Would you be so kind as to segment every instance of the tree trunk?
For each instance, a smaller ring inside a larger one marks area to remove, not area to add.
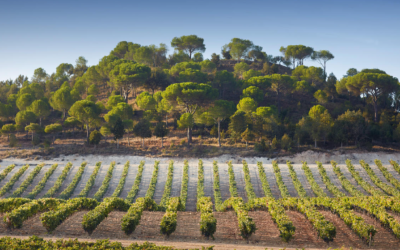
[[[315,148],[317,148],[317,140],[315,138]]]
[[[168,115],[166,113],[166,117],[165,124],[166,122],[166,127],[168,127],[168,122],[167,118],[168,120]]]
[[[130,146],[129,132],[129,130],[127,134],[128,142],[128,146]]]
[[[374,122],[376,123],[378,119],[378,110],[377,101],[374,100],[373,102],[374,110]]]
[[[161,148],[163,148],[163,137],[161,137]]]
[[[40,116],[39,121],[40,121],[39,124],[41,127],[41,123],[42,119]]]
[[[32,143],[34,140],[34,132],[32,132]]]
[[[142,136],[142,148],[144,148],[144,138]]]
[[[87,136],[87,143],[89,143],[89,126],[90,125],[86,124]]]
[[[220,127],[220,120],[218,117],[218,139],[219,147],[221,147],[221,142]]]
[[[248,143],[246,139],[246,150],[248,147]]]
[[[188,147],[192,141],[192,128],[188,128],[187,133],[187,138],[188,142],[187,140]]]

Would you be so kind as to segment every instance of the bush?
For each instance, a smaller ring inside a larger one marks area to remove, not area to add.
[[[32,145],[36,146],[40,144],[40,137],[36,134],[34,134],[32,142]]]
[[[276,137],[277,136],[275,136],[271,143],[271,149],[275,150],[276,149],[279,147],[279,142]]]
[[[95,130],[91,132],[89,138],[89,143],[93,145],[97,145],[101,141],[102,135],[99,131]]]
[[[265,139],[262,139],[260,143],[256,143],[254,147],[256,151],[260,152],[264,152],[268,150],[268,146],[266,144]]]
[[[286,150],[290,150],[292,142],[290,138],[287,134],[284,134],[282,138],[281,139],[281,147]]]
[[[219,136],[218,135],[218,130],[216,126],[213,126],[210,131],[210,136],[215,137]]]

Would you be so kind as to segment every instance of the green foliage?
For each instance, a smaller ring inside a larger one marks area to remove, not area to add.
[[[150,128],[151,125],[149,121],[145,119],[141,119],[134,127],[133,129],[133,133],[137,136],[143,138],[147,138],[151,137],[152,134]]]
[[[220,188],[220,180],[219,176],[218,165],[217,161],[213,161],[213,183],[214,194],[215,210],[218,211],[223,211],[223,203]]]
[[[14,198],[22,196],[21,195],[28,187],[33,181],[33,180],[41,170],[43,168],[44,164],[38,164],[34,169],[29,175],[22,183],[10,196],[10,198]]]
[[[310,169],[307,164],[307,162],[301,162],[303,163],[302,168],[308,181],[309,182],[314,193],[317,197],[327,197],[327,195],[318,184],[315,180],[311,170]]]
[[[125,165],[118,184],[111,197],[119,197],[124,187],[126,181],[126,177],[127,177],[130,165],[129,161],[127,161]]]
[[[0,181],[1,181],[15,168],[15,164],[12,164],[10,165],[3,170],[0,175]]]
[[[355,169],[350,160],[348,159],[347,158],[346,163],[347,167],[352,176],[363,189],[369,193],[374,196],[384,196],[385,194],[380,189],[376,188],[365,181]]]
[[[135,181],[132,187],[127,196],[126,201],[131,204],[134,200],[139,190],[139,187],[141,182],[143,170],[144,170],[144,166],[145,162],[143,161],[141,161],[138,167],[138,171],[136,177],[135,176]]]
[[[261,162],[257,162],[257,164],[259,176],[262,186],[264,193],[264,195],[268,198],[273,198],[273,196],[269,185],[265,171],[263,166]]]
[[[213,234],[216,232],[217,222],[213,214],[213,206],[211,197],[207,197],[201,196],[200,198],[198,194],[197,206],[197,210],[201,212],[200,221],[200,230],[203,236],[209,237],[210,236],[214,239]]]
[[[273,199],[268,199],[267,206],[268,204],[268,212],[269,212],[271,216],[273,221],[276,223],[278,228],[280,232],[280,237],[281,237],[283,241],[288,242],[293,238],[296,229],[293,224],[289,217],[287,215],[283,206],[279,202],[272,198]]]
[[[254,222],[252,218],[248,215],[248,211],[245,203],[244,203],[242,198],[235,197],[231,197],[224,202],[223,205],[225,209],[233,208],[237,216],[239,231],[240,231],[240,235],[245,239],[247,239],[256,231],[256,227]]]
[[[37,213],[56,208],[60,204],[64,202],[64,201],[56,199],[51,198],[49,199],[45,199],[33,200],[28,203],[26,203],[11,211],[6,213],[3,219],[6,224],[8,228],[21,228],[24,221],[37,214]]]
[[[189,178],[188,174],[189,168],[189,164],[187,160],[185,160],[184,163],[182,181],[181,186],[180,201],[179,199],[180,205],[180,207],[182,211],[185,211],[188,192],[188,184]]]
[[[197,198],[198,200],[203,197],[204,197],[204,169],[203,162],[200,158],[198,165],[198,175],[197,192]]]
[[[88,162],[83,162],[75,175],[72,181],[67,187],[59,196],[60,200],[61,199],[67,200],[73,193],[78,184],[81,179],[86,167],[87,163]]]
[[[364,194],[356,189],[345,176],[344,176],[339,167],[337,167],[337,163],[335,161],[331,161],[332,166],[334,171],[342,185],[343,188],[353,196],[364,196]]]
[[[182,209],[181,207],[182,205],[179,197],[171,197],[168,202],[168,206],[166,212],[163,217],[160,224],[160,232],[168,237],[171,234],[176,230],[177,222],[177,211]]]
[[[174,166],[173,165],[173,161],[171,160],[169,164],[168,170],[166,184],[165,182],[164,192],[160,202],[160,207],[166,207],[167,205],[167,201],[169,201],[172,187],[173,175]]]
[[[251,182],[250,171],[248,167],[247,161],[243,160],[243,168],[245,183],[245,188],[247,196],[249,201],[253,199],[257,198],[255,193]]]
[[[187,35],[189,36],[174,37],[172,41],[171,42],[171,47],[175,48],[175,50],[182,51],[188,54],[190,59],[193,52],[196,51],[204,52],[206,49],[204,43],[204,39],[199,37],[195,35]]]
[[[101,162],[97,162],[93,171],[88,181],[87,181],[85,186],[79,194],[78,197],[83,198],[87,197],[88,194],[93,186],[95,182],[96,177],[101,167]]]
[[[287,165],[289,169],[289,172],[293,182],[295,188],[301,198],[307,197],[306,191],[305,190],[303,186],[298,178],[296,173],[290,161],[287,161]]]
[[[329,191],[336,197],[345,197],[346,195],[342,192],[333,184],[328,176],[326,171],[322,164],[322,163],[317,161],[316,164],[317,162],[318,169],[324,183]]]
[[[82,225],[83,229],[90,234],[94,231],[99,224],[106,218],[111,211],[115,210],[124,211],[128,211],[130,205],[123,200],[124,199],[112,197],[107,197],[109,198],[105,198],[103,202],[102,202],[92,210],[87,213],[83,216]]]
[[[1,199],[0,202],[0,213],[4,213],[9,212],[23,205],[23,204],[31,202],[31,200],[30,199],[22,198],[9,198],[5,199]]]
[[[204,60],[203,57],[202,53],[195,53],[193,57],[193,61],[196,62],[202,62]]]
[[[233,166],[231,161],[228,162],[228,166],[229,184],[229,190],[232,198],[233,197],[238,197],[237,186],[237,184],[235,180],[235,174],[234,176]]]
[[[281,193],[282,198],[286,198],[290,197],[290,195],[286,185],[284,184],[282,176],[278,165],[277,161],[273,161],[272,164],[276,180],[278,186]]]
[[[98,145],[100,143],[102,136],[102,135],[99,131],[95,130],[91,132],[89,138],[89,143],[93,145]]]
[[[110,165],[110,166],[103,181],[101,186],[99,188],[97,192],[95,193],[93,198],[97,200],[97,201],[101,201],[101,200],[108,189],[112,176],[114,168],[115,168],[115,162],[112,162]]]
[[[25,110],[23,111],[18,112],[16,116],[15,117],[15,121],[17,125],[23,126],[28,124],[31,123],[35,122],[36,118],[36,116],[33,112]]]
[[[257,108],[258,104],[255,100],[249,97],[244,97],[244,98],[240,100],[237,106],[237,109],[243,111],[247,113],[250,112],[255,112]]]
[[[45,186],[45,185],[47,181],[57,168],[58,166],[58,164],[53,164],[49,170],[48,170],[40,181],[34,188],[27,196],[27,198],[32,199],[34,199],[36,196],[38,194],[42,191]]]
[[[123,231],[127,234],[131,234],[136,228],[139,225],[142,213],[145,210],[153,211],[157,211],[158,207],[154,200],[148,197],[143,197],[145,198],[139,197],[134,204],[130,205],[128,212],[126,213],[122,219],[121,227]]]
[[[154,166],[154,168],[151,180],[150,179],[150,184],[145,196],[146,197],[152,199],[154,195],[157,181],[158,174],[159,168],[159,161],[155,161]]]
[[[57,179],[52,188],[51,187],[43,197],[44,198],[50,198],[54,196],[58,191],[61,187],[69,172],[72,167],[72,163],[68,162],[70,163],[67,163],[59,177]]]
[[[29,165],[25,165],[19,169],[12,177],[0,190],[0,196],[2,196],[12,189],[14,185],[24,173],[27,169],[28,169]]]
[[[400,196],[400,192],[395,188],[386,184],[387,183],[382,182],[379,178],[371,168],[365,161],[361,160],[360,159],[360,164],[365,170],[368,174],[370,178],[375,185],[380,188],[385,192],[390,195],[395,196]]]
[[[96,207],[99,204],[96,200],[88,198],[76,198],[67,200],[65,203],[60,203],[55,209],[41,214],[40,219],[42,224],[49,233],[55,230],[57,226],[58,226],[70,216],[74,213],[81,210],[90,210]]]
[[[281,141],[281,147],[284,149],[289,150],[291,147],[292,141],[289,136],[286,133],[282,136]]]

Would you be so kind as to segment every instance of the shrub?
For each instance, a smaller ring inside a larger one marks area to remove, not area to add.
[[[93,145],[98,145],[100,143],[102,136],[102,135],[99,131],[95,130],[91,132],[89,138],[89,143]]]
[[[15,135],[14,134],[10,134],[9,139],[9,147],[16,147],[18,145],[18,141]]]

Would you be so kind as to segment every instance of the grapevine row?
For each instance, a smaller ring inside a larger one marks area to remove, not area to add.
[[[229,190],[232,198],[233,197],[238,197],[237,186],[233,169],[233,166],[231,161],[229,161],[228,164],[229,183]]]
[[[395,196],[399,196],[400,194],[400,192],[396,189],[391,186],[388,185],[380,180],[377,175],[376,175],[372,169],[365,161],[361,160],[360,159],[360,164],[365,170],[368,174],[374,184],[380,188],[385,192],[391,195]]]
[[[347,158],[346,163],[347,167],[349,171],[353,177],[362,188],[369,193],[374,196],[385,196],[385,195],[381,190],[377,189],[365,181],[355,169],[350,160],[348,159]]]
[[[351,184],[349,180],[344,176],[339,167],[337,167],[337,163],[335,161],[331,161],[331,162],[333,169],[333,170],[341,183],[343,188],[348,192],[349,192],[350,195],[358,197],[364,196],[364,194],[358,190],[357,190],[355,186]]]
[[[0,181],[1,181],[15,168],[15,164],[11,164],[11,165],[5,168],[0,175]]]
[[[115,167],[115,162],[112,162],[110,165],[110,166],[102,183],[102,184],[96,193],[95,192],[94,199],[98,200],[96,201],[101,201],[101,200],[106,192],[109,186],[109,184],[111,180],[113,173],[113,171]]]
[[[221,193],[220,188],[220,182],[218,166],[217,161],[213,161],[213,174],[214,180],[213,185],[214,191],[215,209],[215,210],[219,211],[223,211],[223,205]]]
[[[130,206],[128,211],[123,217],[121,223],[121,229],[127,234],[131,234],[136,228],[139,224],[140,222],[141,216],[144,210],[154,211],[158,211],[158,207],[156,203],[151,199],[147,197],[141,197],[136,200],[136,202],[131,205]]]
[[[381,161],[376,159],[374,162],[378,167],[386,179],[394,186],[399,190],[400,190],[400,181],[399,181],[395,178],[394,177],[387,169],[387,168],[383,166]]]
[[[0,199],[0,213],[4,213],[9,212],[21,206],[26,203],[31,202],[31,200],[26,198],[10,198],[6,199]]]
[[[143,170],[144,170],[144,166],[145,162],[143,161],[141,161],[138,167],[138,171],[133,185],[127,196],[126,201],[129,203],[133,203],[134,200],[139,190],[139,187],[141,182]]]
[[[189,178],[188,174],[189,168],[189,164],[187,160],[185,160],[184,163],[182,181],[181,185],[180,202],[180,209],[185,212],[187,199],[188,193],[188,184]]]
[[[303,162],[302,168],[305,173],[305,175],[314,193],[317,197],[327,197],[327,195],[318,184],[315,180],[311,170],[310,169],[307,164],[307,162]]]
[[[224,209],[225,210],[229,208],[233,208],[237,216],[239,231],[240,231],[240,235],[245,239],[247,239],[256,231],[256,227],[254,222],[252,218],[248,215],[248,210],[245,203],[244,203],[242,198],[240,197],[232,197],[228,199],[223,203]]]
[[[274,198],[271,191],[267,178],[265,171],[261,162],[257,162],[259,177],[262,184],[263,192],[264,190],[264,195],[269,198]]]
[[[281,193],[282,198],[286,198],[290,197],[289,191],[288,190],[285,184],[284,184],[282,176],[278,165],[277,161],[273,161],[272,164],[274,171],[276,179],[277,184]]]
[[[24,173],[27,169],[28,169],[29,165],[25,165],[19,169],[12,177],[0,190],[0,196],[2,196],[10,190],[11,190],[14,185]]]
[[[83,162],[75,175],[72,181],[67,187],[59,196],[60,199],[64,199],[65,200],[69,198],[73,193],[76,187],[81,179],[85,169],[87,162]]]
[[[152,176],[149,187],[146,193],[145,197],[147,197],[151,199],[153,198],[155,192],[157,180],[159,168],[159,161],[155,161],[154,168]]]
[[[167,203],[170,197],[172,187],[173,177],[173,173],[174,167],[173,163],[175,163],[171,160],[169,164],[167,176],[167,178],[165,186],[163,195],[161,199],[160,206],[162,207],[166,207],[167,205]]]
[[[124,168],[118,184],[111,197],[119,197],[122,191],[125,184],[129,169],[130,165],[130,163],[128,160],[124,166]]]
[[[33,181],[34,178],[38,175],[42,168],[43,168],[44,164],[38,164],[34,169],[29,175],[15,191],[11,194],[10,198],[14,198],[22,196],[21,195],[28,187]]]
[[[245,183],[245,188],[247,196],[249,200],[249,201],[254,199],[257,198],[252,185],[251,180],[250,171],[247,162],[243,160],[243,168]]]
[[[173,197],[169,199],[167,208],[165,214],[164,214],[160,224],[160,232],[168,237],[171,234],[176,230],[177,222],[177,211],[182,209],[181,207],[182,205],[179,197]]]
[[[316,164],[317,162],[318,169],[324,183],[329,191],[336,197],[343,197],[346,195],[338,189],[331,181],[327,174],[327,173],[322,164],[322,163],[317,161]]]
[[[301,198],[307,197],[307,194],[303,186],[299,180],[295,171],[292,165],[289,161],[287,161],[287,165],[289,169],[289,172],[293,182],[294,186],[298,193]]]
[[[64,168],[61,174],[57,179],[55,183],[52,188],[49,189],[47,193],[42,197],[44,198],[49,198],[53,197],[56,192],[60,189],[70,170],[72,167],[72,163],[69,162]]]
[[[58,164],[53,164],[49,170],[48,170],[40,181],[34,188],[27,196],[27,198],[32,199],[34,199],[42,190],[44,188],[47,181],[54,172],[58,166]]]
[[[95,183],[95,180],[97,175],[99,171],[101,166],[101,162],[97,162],[93,171],[83,190],[82,189],[78,196],[78,197],[82,198],[87,197],[91,189]]]

